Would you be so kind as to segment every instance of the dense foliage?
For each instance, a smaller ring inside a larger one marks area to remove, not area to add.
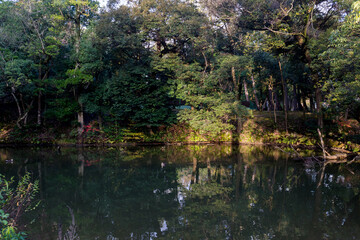
[[[290,0],[282,1],[204,0],[200,2],[175,0],[132,0],[128,5],[122,5],[115,0],[109,1],[107,7],[100,8],[98,2],[91,0],[19,0],[15,1],[1,0],[0,5],[0,92],[1,122],[15,123],[20,130],[30,124],[49,128],[65,126],[74,129],[72,135],[82,137],[89,123],[94,123],[100,128],[114,126],[137,128],[150,132],[171,124],[184,122],[192,129],[211,138],[226,131],[241,132],[245,118],[252,115],[250,109],[273,111],[275,126],[278,121],[276,111],[282,110],[285,114],[285,130],[288,131],[288,111],[314,112],[317,116],[317,127],[324,129],[324,116],[335,119],[352,117],[359,120],[360,95],[359,21],[360,1],[344,0],[308,0],[304,1]]]

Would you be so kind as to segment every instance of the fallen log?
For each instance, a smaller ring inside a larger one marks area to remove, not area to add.
[[[346,153],[354,153],[352,152],[351,151],[339,148],[330,148],[332,151]]]

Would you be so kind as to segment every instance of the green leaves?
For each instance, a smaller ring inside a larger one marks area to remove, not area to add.
[[[30,209],[31,203],[35,195],[39,191],[38,180],[32,183],[30,173],[26,173],[19,181],[16,186],[17,187],[13,189],[11,185],[15,182],[12,177],[8,182],[3,175],[0,175],[0,225],[1,227],[0,238],[6,240],[25,240],[26,234],[22,232],[18,232],[14,225],[23,212]]]
[[[65,87],[69,85],[77,85],[86,84],[90,83],[93,79],[93,76],[89,74],[84,73],[82,69],[70,69],[66,71],[66,76],[68,77],[63,83],[62,87]]]
[[[168,122],[172,113],[168,103],[167,89],[160,80],[149,76],[150,73],[139,74],[136,68],[128,68],[127,70],[123,69],[119,71],[117,75],[107,82],[105,97],[106,101],[110,104],[110,113],[115,116],[116,119],[133,123],[137,126],[158,126]],[[143,66],[143,70],[145,70],[147,66]]]
[[[32,67],[34,66],[32,61],[28,59],[19,59],[15,58],[5,63],[4,75],[7,80],[8,83],[12,86],[17,87],[23,84],[27,84],[31,82],[31,78],[33,77]]]
[[[352,10],[350,14],[346,16],[345,20],[338,29],[332,32],[329,37],[329,44],[328,49],[321,54],[322,60],[331,66],[331,71],[330,78],[326,80],[324,85],[323,90],[327,92],[327,100],[330,107],[334,110],[341,112],[345,111],[347,109],[353,109],[355,110],[360,103],[358,100],[360,96],[360,86],[359,82],[360,78],[360,42],[359,37],[360,31],[359,20],[358,18],[360,9],[359,5],[359,1],[352,4]],[[355,114],[356,118],[359,114]]]

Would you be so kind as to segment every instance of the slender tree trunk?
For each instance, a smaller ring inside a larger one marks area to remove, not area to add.
[[[256,83],[252,72],[251,71],[251,76],[253,91],[253,93],[256,105],[258,110],[260,110],[261,106],[260,107],[259,101],[257,96]]]
[[[19,117],[17,118],[21,118],[22,114],[21,108],[18,100],[15,94],[15,89],[16,88],[12,87],[12,91],[11,95],[12,95],[15,101],[17,106],[18,112]]]
[[[309,110],[308,109],[306,101],[306,97],[304,93],[302,94],[303,108],[303,109],[305,112]]]
[[[344,116],[344,120],[347,121],[348,120],[348,116],[349,110],[350,109],[346,108]]]
[[[283,90],[283,99],[284,97],[283,103],[284,107],[285,121],[285,126],[286,134],[288,134],[288,103],[287,99],[288,97],[286,84],[284,80],[282,71],[282,67],[280,59],[278,61],[280,71],[281,79]]]
[[[191,177],[191,184],[194,184],[195,182],[196,173],[197,165],[197,158],[195,157],[193,157],[193,167]]]
[[[268,95],[269,95],[268,97],[268,101],[267,105],[268,111],[273,111],[274,109],[274,103],[273,96],[274,98],[273,93],[273,92],[271,88],[269,88],[268,91],[269,92]]]
[[[37,103],[38,107],[37,112],[37,125],[39,125],[40,127],[41,123],[41,96],[42,94],[40,90],[38,94],[38,99]]]
[[[310,100],[309,98],[310,102],[310,111],[313,112],[314,112],[315,107],[314,106],[314,101],[313,96],[310,96]]]
[[[245,95],[245,97],[246,101],[249,101],[249,94],[246,80],[243,80],[244,89]]]
[[[242,88],[239,80],[236,79],[235,69],[233,66],[231,69],[231,73],[233,80],[235,91],[236,100],[240,103],[241,89]],[[242,121],[241,116],[236,116],[237,125],[237,129],[236,129],[239,136],[240,136],[242,129]]]
[[[297,104],[297,109],[298,111],[302,111],[303,109],[303,107],[301,103],[301,98],[300,89],[298,88],[296,88],[295,84],[294,87],[295,91],[296,89],[295,93],[295,97]]]
[[[256,176],[256,174],[257,168],[255,164],[253,170],[251,181],[253,183],[254,183]]]
[[[79,66],[79,57],[80,49],[81,31],[81,16],[80,9],[77,9],[77,14],[75,18],[75,43],[74,43],[76,58],[76,64],[75,68],[77,69]],[[79,8],[79,6],[76,7]]]
[[[275,88],[273,92],[274,96],[275,106],[276,111],[281,111],[282,109],[279,98],[278,99],[278,95],[275,90]]]
[[[320,87],[317,87],[315,92],[316,100],[316,109],[318,120],[318,125],[322,133],[323,129],[323,120],[321,108],[321,91]]]
[[[271,109],[273,109],[274,119],[275,124],[277,124],[277,120],[276,109],[276,104],[274,98],[274,93],[271,89],[271,96],[273,108]]]
[[[101,115],[101,114],[100,112],[98,116],[99,130],[102,131],[103,127],[103,121]]]
[[[298,109],[297,95],[296,91],[296,87],[294,84],[293,89],[293,95],[291,103],[289,104],[291,107],[290,111],[297,111]]]
[[[241,183],[241,174],[242,160],[240,151],[238,151],[237,154],[237,160],[236,175],[236,191],[235,197],[236,195],[236,200],[239,200],[242,184]]]
[[[22,125],[19,123],[23,122],[24,127],[27,123],[28,114],[32,107],[33,101],[33,99],[30,104],[29,106],[28,104],[26,109],[25,106],[25,105],[22,99],[22,95],[20,95],[20,102],[19,99],[16,97],[15,92],[15,88],[13,87],[10,89],[12,90],[11,94],[15,101],[17,106],[18,114],[18,118],[16,122],[17,126],[22,129]]]
[[[305,123],[306,120],[306,111],[309,109],[307,107],[305,94],[302,92],[303,94],[302,93],[303,107],[303,117]]]
[[[207,161],[207,170],[208,180],[210,183],[211,179],[211,166],[210,159],[208,156]]]
[[[236,67],[232,67],[231,69],[231,73],[234,86],[235,92],[235,96],[237,101],[239,101],[240,100],[241,90],[239,86],[240,85],[238,80],[236,79],[235,68]]]

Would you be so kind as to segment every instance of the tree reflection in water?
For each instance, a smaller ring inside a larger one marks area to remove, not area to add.
[[[208,146],[196,146],[134,147],[102,150],[98,149],[64,149],[60,152],[49,149],[0,149],[0,173],[16,176],[24,173],[25,169],[32,172],[36,178],[40,178],[40,190],[41,206],[24,220],[24,224],[32,239],[57,239],[57,225],[70,226],[72,219],[66,206],[70,206],[76,219],[77,233],[80,239],[272,239],[360,239],[359,165],[327,165],[325,169],[293,162],[284,152],[267,147],[214,145]],[[14,159],[14,164],[5,164],[4,159]],[[305,156],[312,152],[303,152]]]

